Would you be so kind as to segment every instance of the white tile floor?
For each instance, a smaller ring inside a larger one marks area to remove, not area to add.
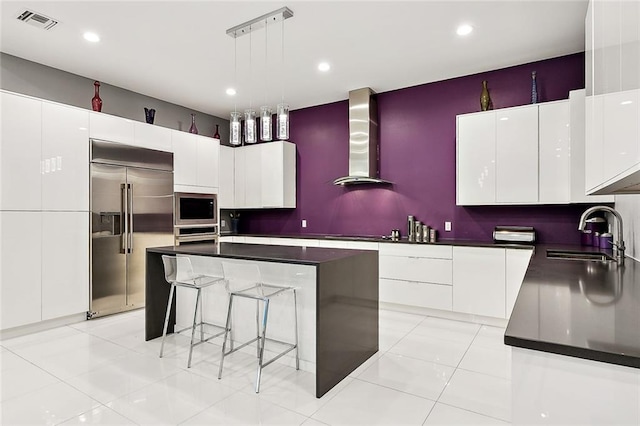
[[[144,342],[144,311],[134,311],[0,342],[2,372],[0,400],[1,425],[31,424],[40,425],[72,424],[139,425],[181,424],[196,425],[212,424],[337,425],[359,424],[364,425],[508,424],[511,419],[511,348],[502,344],[503,329],[468,323],[388,311],[380,312],[381,350],[321,399],[313,397],[313,375],[276,363],[265,370],[260,394],[253,393],[255,357],[239,353],[225,360],[225,373],[221,381],[216,378],[220,347],[213,344],[199,345],[194,351],[194,361],[191,369],[186,368],[188,341],[186,336],[168,336],[165,359],[158,359],[159,340]]]

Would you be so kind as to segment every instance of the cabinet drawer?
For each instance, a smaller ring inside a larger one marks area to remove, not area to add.
[[[403,280],[452,285],[452,261],[448,259],[438,259],[417,257],[399,256],[393,256],[379,255],[379,274],[381,278],[385,278]]]
[[[451,259],[452,257],[452,246],[444,245],[422,244],[384,243],[379,243],[379,249],[380,255],[405,256],[410,256],[430,258]]]
[[[380,279],[379,284],[379,296],[380,302],[392,303],[451,311],[452,309],[452,287],[447,285],[431,284],[416,282],[398,280]]]

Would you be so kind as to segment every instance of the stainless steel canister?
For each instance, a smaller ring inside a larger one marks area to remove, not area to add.
[[[411,241],[415,241],[415,233],[414,235],[415,227],[415,217],[411,215],[409,215],[407,221],[407,230],[408,240]]]
[[[419,221],[415,221],[414,227],[414,241],[418,242],[422,242],[422,223]]]
[[[425,242],[430,242],[430,227],[426,225],[422,225],[422,241]]]
[[[435,243],[437,239],[437,230],[435,229],[431,229],[430,232],[430,236],[429,240],[431,243]]]
[[[400,235],[400,230],[398,229],[393,229],[391,233],[391,237],[392,241],[399,241],[401,236]]]

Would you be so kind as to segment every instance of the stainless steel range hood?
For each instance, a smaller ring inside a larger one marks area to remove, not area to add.
[[[390,184],[392,183],[379,178],[378,112],[377,107],[377,100],[373,97],[375,93],[369,88],[363,88],[349,92],[349,129],[350,133],[349,146],[349,175],[335,179],[333,183],[337,185],[373,184]]]

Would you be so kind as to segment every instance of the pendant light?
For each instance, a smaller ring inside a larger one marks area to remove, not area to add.
[[[282,102],[277,105],[277,140],[289,140],[289,106],[284,101],[284,86],[285,82],[284,67],[284,20],[293,17],[293,13],[287,6],[228,29],[225,33],[235,39],[248,33],[250,37],[249,55],[250,59],[250,76],[252,72],[251,65],[252,41],[251,36],[252,32],[265,26],[265,104],[268,99],[267,56],[267,36],[266,29],[270,23],[282,22],[282,63],[283,69],[281,74],[282,82]],[[259,135],[261,141],[268,141],[273,140],[272,116],[273,110],[267,105],[260,108],[261,133],[258,135],[256,123],[256,112],[252,109],[251,96],[249,109],[245,110],[244,133],[244,142],[249,144],[256,143]],[[231,145],[240,145],[240,115],[234,103],[234,110],[231,114]],[[237,76],[237,62],[235,72]]]
[[[234,111],[230,115],[231,118],[230,123],[230,138],[229,143],[233,146],[237,146],[241,145],[241,124],[240,120],[241,114],[237,112],[237,101],[234,97]],[[237,86],[237,40],[238,39],[234,38],[234,88],[238,87]]]
[[[245,144],[253,144],[257,142],[256,116],[256,112],[252,108],[252,90],[250,90],[249,103],[249,108],[245,110]],[[252,36],[251,25],[249,28],[249,77],[250,85],[253,80],[252,77]]]
[[[289,140],[289,105],[284,102],[285,66],[285,48],[284,50],[285,43],[284,20],[282,20],[281,42],[282,46],[281,52],[282,64],[282,70],[281,74],[282,84],[281,90],[282,100],[277,106],[277,140]]]
[[[265,80],[264,88],[265,92],[265,104],[260,109],[260,140],[264,142],[272,141],[272,108],[267,105],[268,99],[268,68],[267,64],[268,52],[268,22],[265,21],[265,70],[264,72]]]

